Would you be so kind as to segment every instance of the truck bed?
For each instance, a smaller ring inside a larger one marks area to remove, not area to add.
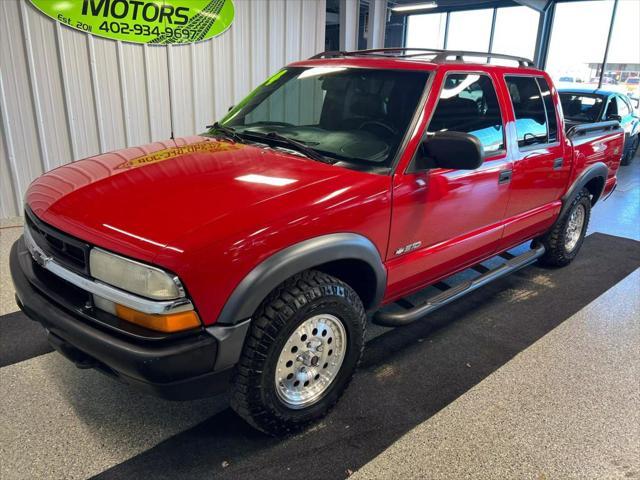
[[[608,174],[602,197],[607,195],[614,189],[616,182],[616,173],[619,167],[624,149],[624,132],[618,121],[604,121],[593,123],[587,123],[565,122],[565,129],[567,138],[573,146],[574,168],[571,177],[571,183],[579,176],[582,171],[590,165],[600,161],[608,166]]]

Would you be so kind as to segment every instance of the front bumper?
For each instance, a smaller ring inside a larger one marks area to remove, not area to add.
[[[82,292],[70,284],[60,287],[59,283],[64,281],[53,277],[34,262],[22,237],[12,247],[10,255],[10,269],[16,292],[16,299],[19,306],[30,319],[40,322],[47,331],[49,341],[53,347],[81,368],[95,368],[122,381],[165,398],[179,400],[209,396],[225,390],[228,386],[234,370],[234,364],[240,353],[249,321],[234,327],[214,327],[170,335],[161,335],[138,328],[128,328],[124,321],[114,325],[101,320],[94,308],[81,302]]]

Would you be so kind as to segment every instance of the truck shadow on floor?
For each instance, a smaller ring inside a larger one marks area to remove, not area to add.
[[[310,430],[286,439],[275,439],[254,431],[228,408],[188,430],[171,437],[153,448],[101,474],[97,478],[244,478],[317,478],[344,478],[376,456],[401,436],[436,413],[530,345],[606,291],[640,266],[640,242],[601,234],[594,234],[586,239],[582,252],[573,264],[564,269],[548,270],[533,266],[488,286],[414,324],[386,332],[368,342],[361,368],[346,393],[332,413]],[[526,295],[514,295],[510,292],[531,292]]]

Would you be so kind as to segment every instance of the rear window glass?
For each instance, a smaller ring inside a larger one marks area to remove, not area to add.
[[[603,108],[604,101],[601,96],[566,92],[560,92],[560,99],[565,119],[580,122],[598,122]]]
[[[428,129],[431,134],[440,131],[454,131],[472,134],[480,140],[485,154],[498,151],[504,148],[503,123],[495,89],[491,80],[488,76],[479,74],[461,73],[459,74],[449,74],[445,80]]]
[[[537,83],[535,77],[505,77],[513,106],[516,119],[516,127],[519,147],[547,143],[548,135],[547,121],[545,109],[540,91]]]

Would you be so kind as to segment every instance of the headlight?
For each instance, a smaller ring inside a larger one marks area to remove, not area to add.
[[[153,299],[162,300],[176,299],[184,296],[184,292],[177,278],[160,269],[118,256],[97,248],[93,248],[90,253],[90,273],[94,278],[126,291]]]

